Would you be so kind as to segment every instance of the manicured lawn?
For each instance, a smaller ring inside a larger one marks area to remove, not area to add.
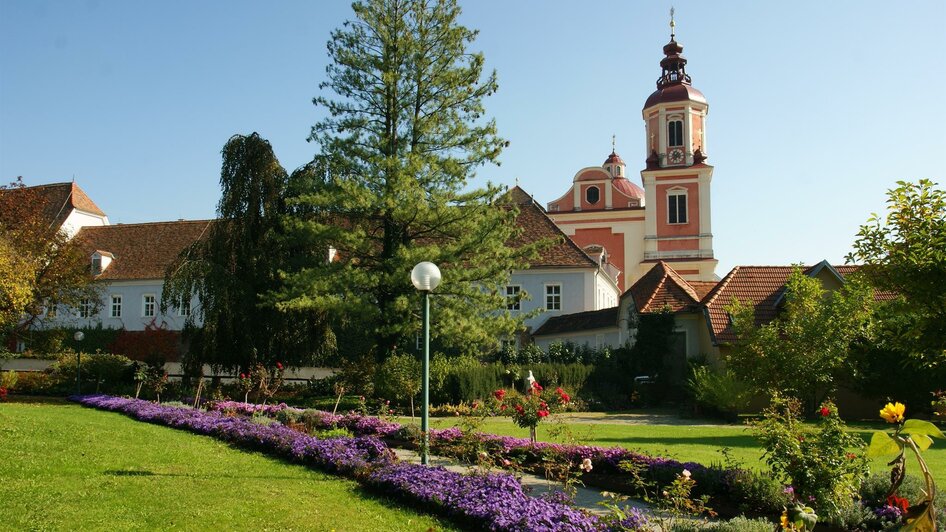
[[[683,425],[582,423],[569,422],[566,427],[576,440],[575,443],[604,446],[618,446],[673,458],[682,461],[693,461],[708,465],[724,461],[721,449],[728,448],[730,456],[740,465],[757,470],[767,467],[762,460],[762,451],[748,427],[739,425],[687,424]],[[923,454],[940,490],[946,489],[946,440],[934,440],[934,445]],[[493,418],[486,421],[482,427],[482,432],[528,438],[528,430],[519,428],[507,418]],[[555,431],[559,424],[555,420],[541,423],[538,428],[539,441],[552,441],[563,442],[562,438],[550,437],[549,430]],[[869,441],[873,430],[890,428],[881,422],[875,425],[859,423],[852,427],[865,441]],[[435,428],[443,428],[459,424],[457,418],[433,418],[430,425]],[[889,471],[884,459],[874,459],[871,464],[871,472]],[[912,456],[908,454],[907,473],[915,474],[919,471]],[[411,423],[407,417],[400,422]]]
[[[449,523],[361,491],[356,483],[254,453],[242,452],[214,439],[136,421],[120,414],[98,411],[71,404],[0,403],[0,522],[6,530],[165,530],[169,529],[272,530],[403,530],[454,529]]]

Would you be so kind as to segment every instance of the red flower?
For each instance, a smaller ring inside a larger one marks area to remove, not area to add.
[[[505,411],[507,409],[507,405],[506,404],[502,404],[500,407],[500,408],[501,411]]]
[[[892,495],[887,498],[887,505],[900,509],[902,512],[907,513],[909,506],[909,501],[905,498],[894,495]]]
[[[538,395],[543,391],[543,387],[537,382],[533,382],[532,385],[531,389],[531,393],[534,395]]]
[[[280,361],[279,363],[277,360],[276,364],[276,368],[280,370],[284,369],[283,368],[283,366]]]
[[[537,411],[537,415],[539,418],[543,418],[549,415],[549,412],[546,410],[539,410]]]
[[[849,460],[853,460],[857,458],[857,455],[854,453],[847,453],[846,456]]]
[[[543,409],[547,409],[547,403],[545,401],[541,401],[540,403],[540,407]]]
[[[241,373],[239,377],[241,379],[246,379],[246,375],[242,373]]]
[[[555,391],[557,394],[561,395],[565,393],[561,387],[557,387]]]
[[[506,391],[503,389],[499,389],[495,391],[494,390],[493,394],[496,399],[500,401],[503,401],[506,394]]]
[[[522,414],[524,411],[523,407],[520,405],[516,405],[515,408],[516,412],[520,414]]]
[[[0,387],[0,400],[1,400],[5,401],[7,397],[8,393],[7,389],[4,387]]]
[[[822,417],[827,417],[829,416],[831,412],[829,408],[825,406],[824,406],[820,408],[820,413]]]
[[[473,402],[471,405],[471,408],[475,410],[476,409],[478,408],[478,404],[477,402]]]

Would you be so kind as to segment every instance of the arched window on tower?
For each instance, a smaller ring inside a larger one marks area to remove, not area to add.
[[[683,122],[680,120],[672,120],[668,122],[668,146],[675,147],[683,146]]]
[[[590,204],[596,204],[600,199],[600,190],[595,186],[590,186],[586,191],[586,201]]]
[[[616,174],[617,176],[621,176],[621,168],[620,166],[616,166]]]
[[[669,189],[667,197],[668,213],[668,224],[687,224],[687,193],[686,189],[680,188]]]

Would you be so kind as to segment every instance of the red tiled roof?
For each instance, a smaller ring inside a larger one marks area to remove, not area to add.
[[[82,227],[75,237],[87,252],[89,258],[96,251],[110,253],[115,257],[102,274],[96,277],[97,280],[140,280],[163,279],[167,268],[177,259],[180,252],[203,237],[212,221],[209,220],[165,222]]]
[[[710,326],[710,331],[716,345],[735,342],[736,338],[731,327],[729,315],[725,310],[732,302],[734,298],[744,303],[754,304],[756,324],[768,323],[777,317],[780,308],[778,304],[784,291],[784,286],[795,266],[737,266],[726,275],[712,292],[703,300]],[[831,266],[843,278],[856,271],[859,266],[855,265]],[[886,292],[876,292],[874,298],[879,301],[892,299],[896,295]],[[816,266],[804,266],[803,273],[810,274]]]
[[[517,185],[508,192],[509,197],[520,209],[515,223],[523,230],[520,234],[508,244],[517,247],[535,242],[544,239],[551,239],[556,240],[554,244],[540,252],[540,256],[532,260],[529,265],[530,268],[543,267],[554,267],[558,268],[573,267],[597,267],[598,263],[587,254],[576,244],[550,219],[542,208],[528,193]]]
[[[533,333],[533,336],[546,336],[614,327],[618,326],[618,319],[619,307],[612,307],[604,309],[589,311],[551,317]]]
[[[76,183],[70,182],[32,186],[23,188],[11,188],[0,191],[4,194],[36,194],[38,200],[41,204],[43,218],[48,221],[49,227],[60,228],[74,208],[97,216],[106,216],[104,212],[88,197]]]
[[[700,283],[700,292],[687,281],[682,278],[670,265],[663,261],[659,261],[624,293],[631,296],[638,313],[653,313],[668,308],[673,312],[692,311],[698,307],[701,300],[701,291],[705,293],[708,283]]]

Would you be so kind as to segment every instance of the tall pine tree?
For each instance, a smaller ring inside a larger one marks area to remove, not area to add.
[[[280,286],[280,272],[290,270],[299,250],[292,248],[282,236],[282,217],[287,213],[286,200],[290,178],[277,159],[268,141],[254,133],[248,136],[234,135],[224,147],[221,180],[222,196],[218,205],[218,219],[209,226],[207,236],[185,250],[168,271],[162,297],[162,310],[196,294],[200,303],[189,320],[200,317],[203,323],[201,328],[188,328],[193,344],[188,361],[197,368],[201,362],[229,368],[247,368],[256,363],[273,364],[309,365],[334,348],[334,339],[320,312],[310,309],[281,312],[263,298]]]
[[[334,32],[327,48],[332,60],[321,88],[329,93],[313,100],[327,115],[312,128],[310,139],[321,147],[312,167],[319,170],[308,176],[309,189],[295,198],[295,212],[288,224],[292,237],[315,249],[337,249],[336,258],[288,276],[287,288],[279,294],[280,308],[313,308],[324,310],[370,338],[380,358],[398,346],[412,345],[420,326],[420,300],[408,277],[414,264],[426,260],[439,264],[444,279],[432,302],[434,340],[444,347],[469,352],[495,345],[498,336],[511,334],[521,326],[521,319],[506,312],[502,290],[512,269],[522,268],[533,247],[512,248],[505,244],[515,233],[515,208],[501,205],[503,190],[495,186],[467,189],[478,167],[497,161],[506,141],[497,136],[495,121],[484,119],[483,99],[497,90],[496,73],[483,74],[484,56],[466,50],[477,34],[457,23],[460,10],[455,0],[369,0],[353,4],[356,18]]]

